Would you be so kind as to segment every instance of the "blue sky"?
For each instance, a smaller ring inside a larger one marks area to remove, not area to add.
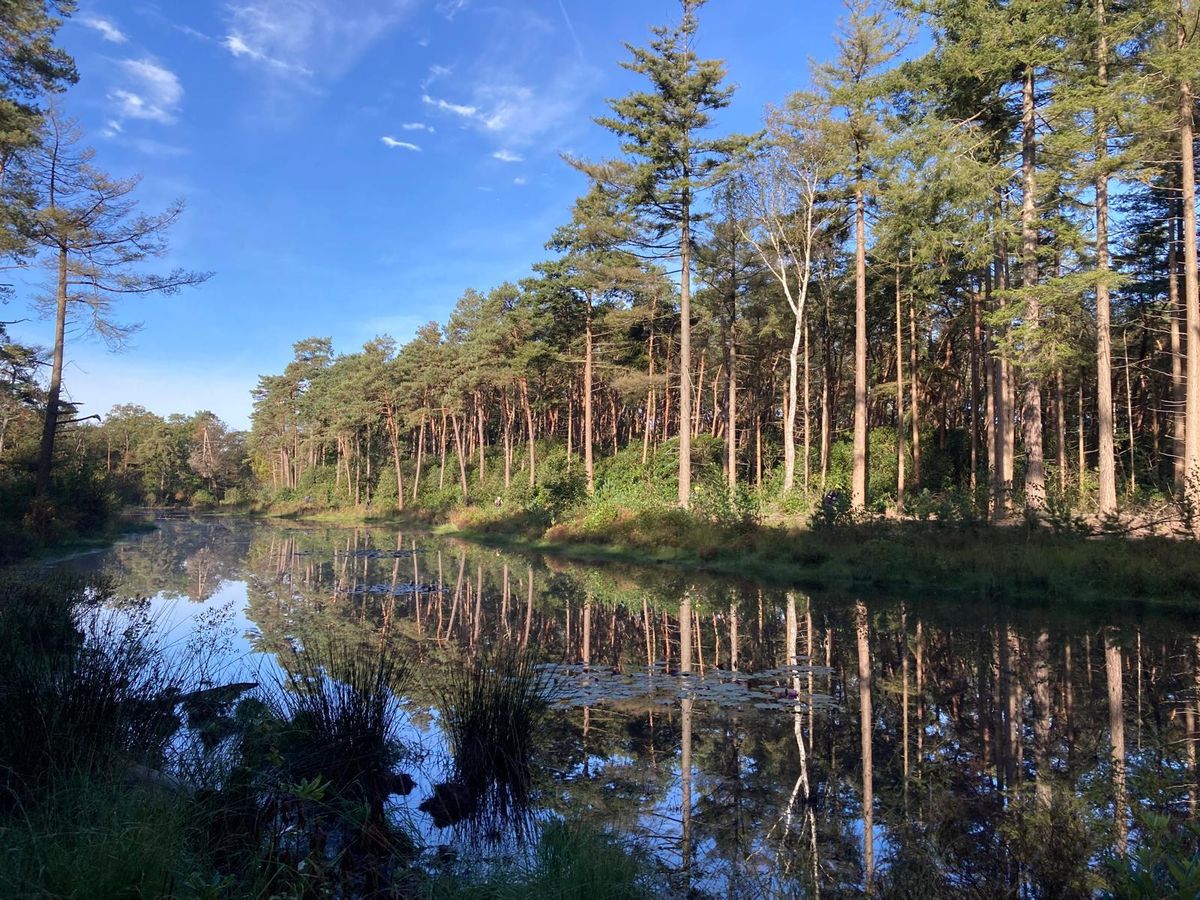
[[[121,320],[144,324],[125,351],[113,354],[96,338],[76,336],[68,346],[67,391],[89,413],[104,413],[117,402],[139,403],[160,414],[211,409],[235,427],[246,427],[257,375],[278,372],[291,356],[292,342],[311,335],[332,336],[336,350],[349,352],[379,333],[404,341],[426,320],[444,321],[462,291],[524,277],[584,184],[559,156],[565,151],[593,157],[613,154],[616,139],[590,120],[639,81],[619,67],[625,41],[645,43],[649,26],[678,16],[675,0],[85,0],[59,40],[76,58],[82,80],[63,101],[96,148],[98,165],[117,175],[144,174],[139,197],[150,211],[182,195],[189,207],[172,236],[172,255],[161,263],[216,272],[205,286],[175,296],[122,300]],[[841,4],[830,0],[711,0],[702,12],[698,49],[704,56],[724,58],[739,91],[717,128],[748,132],[757,128],[765,106],[808,84],[808,60],[830,57]],[[33,317],[10,329],[18,340],[48,344],[51,326],[23,308],[38,288],[32,275],[0,318]]]

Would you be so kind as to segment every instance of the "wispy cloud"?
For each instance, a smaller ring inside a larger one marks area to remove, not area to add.
[[[434,128],[422,122],[408,122],[400,124],[400,128],[405,131],[423,131],[432,133],[436,131]]]
[[[282,79],[336,77],[342,74],[373,44],[391,29],[403,21],[416,4],[416,0],[234,0],[226,6],[226,33],[221,43],[231,55],[245,62],[253,63],[268,74]]]
[[[273,57],[261,50],[247,43],[241,35],[236,33],[230,33],[223,39],[222,44],[235,58],[244,58],[277,70],[281,72],[292,72],[299,75],[309,76],[313,74],[311,70],[302,65]]]
[[[518,163],[522,162],[524,158],[518,154],[506,149],[500,149],[492,154],[493,158],[506,163]]]
[[[518,176],[513,179],[513,184],[519,186],[523,186],[528,183],[528,179],[523,176]]]
[[[479,109],[474,106],[462,104],[455,104],[439,98],[436,99],[425,93],[422,97],[422,102],[427,105],[448,113],[465,118],[476,118],[479,114]]]
[[[77,21],[82,25],[97,32],[104,40],[118,44],[125,43],[128,39],[115,23],[108,19],[94,15],[80,17]]]
[[[390,148],[397,149],[401,149],[414,152],[421,152],[421,147],[413,143],[399,140],[391,136],[384,136],[380,139],[384,145]]]
[[[147,59],[125,59],[120,62],[122,77],[121,85],[110,92],[107,98],[115,104],[113,121],[108,125],[111,130],[120,130],[121,123],[130,119],[153,121],[165,124],[173,123],[177,117],[178,107],[183,97],[183,88],[177,76],[171,71],[153,60]]]
[[[436,6],[437,11],[448,19],[452,19],[467,6],[469,0],[439,0]]]
[[[422,90],[426,90],[437,81],[449,77],[452,73],[452,69],[442,65],[435,64],[430,66],[427,74],[421,83]]]

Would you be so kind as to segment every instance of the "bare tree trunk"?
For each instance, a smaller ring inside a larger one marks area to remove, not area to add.
[[[980,313],[980,301],[977,286],[973,286],[970,297],[971,317],[970,368],[971,391],[970,406],[970,458],[971,470],[969,483],[973,493],[977,486],[979,465],[980,413],[979,409],[981,396],[980,350],[982,338],[982,329]]]
[[[462,497],[464,501],[467,499],[468,489],[465,453],[456,414],[450,413],[450,419],[453,429],[456,445],[460,471],[460,478]]]
[[[690,426],[692,414],[691,377],[691,331],[690,327],[691,307],[690,280],[691,242],[689,214],[690,210],[690,193],[685,189],[682,204],[683,214],[681,226],[680,327],[680,371],[678,499],[679,506],[686,509],[690,506],[691,486],[691,435]]]
[[[853,460],[852,485],[852,505],[857,508],[864,508],[868,501],[868,405],[867,369],[866,268],[865,203],[864,189],[860,177],[855,189],[855,354]]]
[[[60,401],[68,298],[68,253],[65,246],[60,246],[58,254],[55,329],[55,337],[52,355],[51,375],[47,389],[47,396],[38,461],[36,483],[36,495],[39,500],[47,499],[50,491],[55,443],[57,433]]]
[[[1025,322],[1036,352],[1039,339],[1040,302],[1034,289],[1038,282],[1038,244],[1036,198],[1036,117],[1034,68],[1027,65],[1024,79],[1022,129],[1022,166],[1023,198],[1021,215],[1023,288],[1026,292],[1025,303]],[[1025,382],[1022,414],[1025,448],[1025,463],[1024,482],[1026,507],[1040,511],[1045,505],[1041,396],[1037,373],[1037,360],[1030,360],[1024,371]]]
[[[903,360],[903,316],[902,311],[900,266],[898,258],[895,267],[895,301],[896,369],[896,417],[897,473],[897,493],[896,506],[898,512],[903,512],[905,495],[905,442]]]
[[[1200,510],[1200,274],[1197,270],[1197,234],[1194,147],[1194,100],[1191,82],[1185,79],[1180,82],[1180,139],[1182,178],[1181,183],[1181,199],[1183,210],[1183,261],[1185,293],[1184,298],[1186,314],[1185,443],[1184,463],[1185,481],[1184,496],[1190,511]],[[1179,48],[1183,51],[1186,39],[1184,0],[1179,0],[1177,7],[1177,28]],[[1200,533],[1200,516],[1195,516],[1192,527]]]
[[[1181,492],[1185,484],[1185,462],[1186,401],[1183,372],[1183,353],[1181,323],[1187,317],[1183,306],[1181,255],[1180,250],[1182,217],[1176,208],[1171,225],[1171,235],[1168,253],[1168,275],[1171,371],[1171,410],[1173,461],[1173,478],[1176,492]]]
[[[583,377],[584,432],[583,439],[586,482],[588,495],[594,494],[593,425],[593,342],[591,298],[589,296],[587,314],[585,322],[585,357]]]
[[[735,495],[737,484],[737,379],[736,373],[737,359],[737,348],[732,323],[728,339],[728,359],[726,424],[727,428],[726,438],[727,450],[727,481],[731,495]]]
[[[810,490],[811,424],[810,372],[809,333],[807,318],[804,323],[803,371],[804,395],[803,420],[804,486],[806,497]]]
[[[404,502],[404,489],[399,442],[399,431],[395,416],[395,410],[389,401],[386,411],[387,426],[392,452],[394,469],[397,485],[397,511],[403,511],[405,507]]]
[[[412,501],[416,501],[418,494],[422,470],[422,466],[424,454],[425,436],[426,416],[422,413],[419,425],[417,450],[414,477],[412,491]]]
[[[1068,469],[1066,443],[1065,397],[1062,371],[1060,366],[1055,373],[1056,436],[1060,491],[1065,495],[1067,485]]]
[[[914,489],[919,489],[921,482],[921,455],[918,363],[917,319],[915,297],[910,285],[909,296],[909,327],[910,335],[909,358],[910,404],[913,466],[912,481]],[[910,269],[912,262],[912,253],[910,249]]]
[[[1108,200],[1108,175],[1105,169],[1108,147],[1108,121],[1096,113],[1096,154],[1095,211],[1096,231],[1095,244],[1096,266],[1099,277],[1096,287],[1097,350],[1098,494],[1100,516],[1113,516],[1117,510],[1114,438],[1114,406],[1112,392],[1112,352],[1110,292],[1107,277],[1109,269],[1108,238],[1109,217]],[[1102,91],[1106,88],[1108,54],[1105,0],[1094,0],[1098,28],[1097,55],[1097,80]]]
[[[529,460],[529,487],[534,487],[536,483],[536,448],[534,420],[530,403],[527,379],[522,378],[520,382],[521,395],[525,413]]]

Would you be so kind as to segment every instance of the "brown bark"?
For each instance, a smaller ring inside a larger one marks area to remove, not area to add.
[[[866,266],[865,201],[864,188],[860,178],[855,188],[855,336],[852,505],[857,508],[864,508],[868,501],[868,400],[867,373]]]
[[[1040,324],[1040,302],[1034,289],[1039,280],[1036,196],[1036,168],[1037,152],[1034,66],[1026,66],[1022,96],[1022,172],[1023,194],[1021,217],[1022,247],[1022,286],[1025,291],[1025,325],[1028,335],[1025,349],[1038,351]],[[1022,416],[1025,457],[1024,487],[1026,508],[1041,510],[1045,505],[1041,395],[1036,359],[1030,359],[1025,367]]]

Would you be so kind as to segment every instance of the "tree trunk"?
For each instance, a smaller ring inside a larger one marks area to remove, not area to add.
[[[1026,346],[1026,350],[1039,351],[1040,304],[1035,290],[1038,282],[1038,244],[1036,198],[1036,116],[1034,67],[1027,66],[1024,79],[1022,129],[1022,168],[1023,198],[1021,215],[1023,288],[1025,292],[1025,322],[1033,347]],[[1037,372],[1037,359],[1030,359],[1025,367],[1025,382],[1022,414],[1025,457],[1024,485],[1026,507],[1040,511],[1045,505],[1041,395]]]
[[[795,481],[796,458],[795,447],[795,432],[798,404],[799,358],[802,336],[802,307],[797,307],[794,319],[794,325],[788,360],[789,365],[784,408],[785,413],[783,427],[784,451],[784,463],[785,467],[783,489],[786,494],[793,489]]]
[[[681,226],[680,325],[680,368],[678,497],[679,506],[686,509],[690,506],[691,486],[691,418],[692,414],[691,377],[691,337],[690,324],[691,308],[690,285],[691,238],[690,231],[690,193],[685,189],[682,204],[683,213]]]
[[[905,443],[903,359],[903,325],[900,265],[897,259],[895,269],[895,301],[896,369],[896,435],[897,457],[897,493],[896,506],[898,512],[902,512],[904,507],[905,481]]]
[[[416,456],[414,478],[412,490],[412,499],[415,504],[417,499],[422,471],[422,466],[424,454],[426,418],[423,412],[419,424],[417,451]]]
[[[55,338],[52,356],[51,376],[47,389],[47,398],[38,461],[36,483],[36,498],[44,501],[50,493],[54,451],[58,425],[65,338],[65,327],[68,299],[68,253],[65,246],[60,246],[58,254],[55,330]]]
[[[1185,434],[1184,470],[1185,474],[1185,501],[1192,516],[1192,530],[1200,534],[1200,460],[1200,274],[1197,270],[1197,234],[1194,144],[1194,100],[1190,80],[1184,79],[1180,84],[1180,140],[1182,171],[1181,192],[1184,243],[1182,264],[1184,271],[1186,321]],[[1178,49],[1184,50],[1186,35],[1183,0],[1179,0],[1177,8]]]
[[[386,415],[388,431],[392,452],[397,488],[397,511],[403,511],[405,507],[404,502],[404,487],[401,468],[401,459],[399,441],[398,426],[395,419],[393,406],[389,403],[386,409]]]
[[[1065,496],[1067,484],[1068,471],[1066,441],[1065,397],[1062,370],[1058,367],[1055,374],[1055,396],[1057,451],[1059,472],[1059,491]]]
[[[587,491],[589,495],[594,494],[593,423],[593,342],[592,319],[592,302],[589,296],[585,324],[585,356],[583,376],[583,392],[584,424],[583,428],[584,458]]]
[[[466,458],[461,434],[456,414],[451,413],[450,419],[454,434],[455,439],[460,472],[460,483],[463,501],[467,500],[468,488],[466,468]]]
[[[731,496],[735,495],[737,484],[737,378],[736,374],[737,356],[736,343],[733,328],[731,323],[728,340],[728,358],[726,423],[727,427],[726,439],[727,447],[727,480]]]
[[[1103,517],[1115,515],[1117,510],[1114,438],[1114,406],[1112,392],[1112,352],[1110,292],[1107,277],[1109,269],[1108,240],[1108,175],[1106,170],[1108,122],[1097,110],[1095,117],[1096,125],[1096,154],[1095,211],[1096,233],[1095,242],[1096,266],[1099,277],[1096,287],[1097,351],[1098,493],[1099,514]],[[1097,54],[1097,81],[1102,92],[1106,87],[1108,54],[1105,0],[1095,0],[1098,31]]]
[[[529,461],[529,485],[532,489],[536,483],[536,449],[534,420],[530,403],[527,379],[521,378],[520,387],[526,421]]]
[[[912,480],[914,489],[919,489],[921,482],[920,406],[919,399],[917,323],[915,297],[910,285],[909,296],[909,327],[910,335],[909,358],[910,405],[913,467]],[[910,269],[912,264],[912,253],[910,249]]]
[[[1171,236],[1168,254],[1168,276],[1171,368],[1171,409],[1173,460],[1173,476],[1176,493],[1181,492],[1185,485],[1185,459],[1186,403],[1183,369],[1184,364],[1181,328],[1181,322],[1186,319],[1186,312],[1183,308],[1182,271],[1180,264],[1182,256],[1180,252],[1182,217],[1176,207],[1171,228]]]
[[[867,370],[866,269],[865,204],[864,189],[860,177],[855,189],[855,327],[854,396],[852,504],[855,508],[864,508],[868,501],[868,421]]]

